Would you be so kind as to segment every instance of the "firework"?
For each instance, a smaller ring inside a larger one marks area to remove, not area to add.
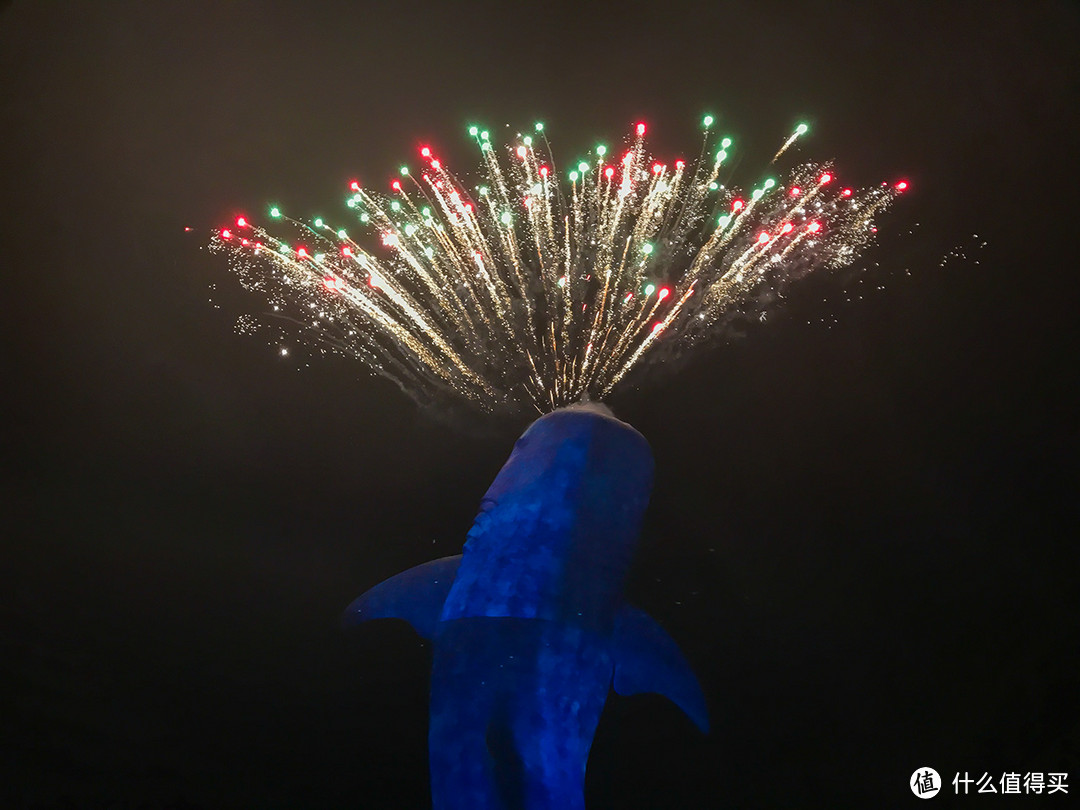
[[[424,165],[417,173],[403,166],[386,195],[352,182],[346,203],[355,219],[348,227],[292,219],[273,206],[266,227],[243,218],[213,234],[212,247],[226,251],[244,286],[266,294],[274,314],[298,325],[301,337],[357,358],[422,401],[453,393],[486,411],[549,410],[584,399],[607,397],[634,368],[710,337],[747,303],[780,295],[788,284],[814,270],[849,265],[875,234],[874,219],[907,185],[903,182],[856,190],[840,186],[828,164],[803,164],[790,171],[783,183],[769,177],[745,194],[727,185],[725,165],[733,148],[731,138],[713,138],[713,117],[705,116],[701,153],[695,162],[655,160],[645,148],[645,124],[638,123],[617,153],[600,144],[568,171],[557,174],[542,123],[502,147],[477,126],[468,129],[480,152],[479,182],[467,186],[426,146],[419,151]],[[800,124],[772,158],[774,164],[807,129]]]

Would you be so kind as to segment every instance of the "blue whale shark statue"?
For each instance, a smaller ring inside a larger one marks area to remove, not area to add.
[[[599,718],[611,689],[622,695],[650,692],[666,695],[706,733],[708,721],[704,697],[678,646],[652,618],[622,601],[623,586],[651,490],[654,462],[645,438],[601,404],[563,407],[537,420],[525,431],[484,497],[461,555],[432,561],[396,575],[366,592],[349,606],[343,620],[347,626],[378,618],[403,618],[433,644],[430,708],[429,753],[433,810],[583,810],[586,763]]]

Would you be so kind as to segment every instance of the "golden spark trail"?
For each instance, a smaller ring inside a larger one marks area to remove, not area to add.
[[[795,142],[800,136],[806,132],[808,128],[805,124],[800,124],[788,139],[784,143],[773,157],[770,163],[775,163]]]

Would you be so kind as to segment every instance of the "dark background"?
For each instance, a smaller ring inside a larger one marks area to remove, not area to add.
[[[706,690],[715,730],[706,738],[660,697],[612,698],[594,743],[586,790],[590,808],[889,807],[916,803],[906,784],[919,765],[954,772],[1065,771],[1078,793],[1077,260],[1078,11],[1069,3],[684,4],[350,3],[20,3],[0,14],[0,250],[4,386],[0,688],[0,805],[16,807],[425,807],[428,649],[403,623],[386,622],[343,636],[337,615],[354,596],[402,568],[458,551],[479,500],[522,425],[446,425],[348,359],[288,356],[232,331],[236,316],[261,309],[205,246],[211,228],[276,201],[299,215],[344,217],[345,184],[356,175],[376,183],[430,141],[462,172],[476,164],[463,129],[478,120],[498,134],[542,120],[563,163],[601,140],[614,144],[642,118],[658,155],[696,153],[701,113],[712,111],[743,157],[734,180],[749,187],[797,121],[813,125],[794,158],[837,159],[840,177],[854,185],[908,177],[913,188],[884,219],[863,280],[808,279],[763,323],[698,355],[681,373],[616,397],[610,404],[649,438],[657,458],[657,485],[628,593],[679,641]],[[995,802],[938,796],[939,805]],[[1061,807],[1061,794],[1032,802]]]

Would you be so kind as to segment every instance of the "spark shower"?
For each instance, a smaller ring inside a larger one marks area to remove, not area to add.
[[[273,316],[293,325],[296,338],[358,358],[421,402],[452,394],[487,412],[549,411],[577,401],[607,397],[635,367],[667,357],[711,337],[748,307],[781,295],[789,284],[813,271],[849,265],[876,233],[875,219],[908,185],[903,181],[866,188],[845,187],[830,164],[804,163],[745,192],[730,186],[727,168],[735,148],[731,137],[715,135],[713,116],[703,117],[704,136],[696,161],[654,159],[645,146],[646,125],[638,122],[620,147],[598,145],[568,166],[557,166],[542,122],[502,146],[477,125],[467,130],[479,149],[481,168],[471,184],[454,175],[430,146],[420,148],[421,168],[402,166],[384,194],[353,180],[346,202],[351,222],[298,221],[272,205],[264,225],[243,216],[213,234],[211,248],[226,252],[244,287],[266,297]],[[782,144],[768,166],[770,170],[808,129],[801,123]],[[245,332],[255,321],[244,317],[239,326]]]

